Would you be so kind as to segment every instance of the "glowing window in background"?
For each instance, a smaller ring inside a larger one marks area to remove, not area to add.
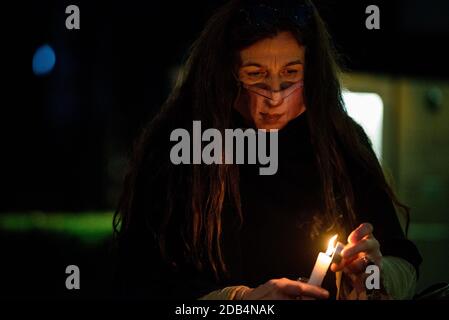
[[[343,91],[343,98],[347,112],[357,123],[361,125],[370,139],[374,150],[380,162],[382,159],[382,139],[383,117],[383,110],[384,108],[382,99],[378,94],[374,93],[357,92]]]

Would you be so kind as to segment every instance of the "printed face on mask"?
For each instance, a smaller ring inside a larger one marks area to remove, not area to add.
[[[240,59],[241,63],[238,69],[238,79],[243,87],[235,107],[242,115],[258,129],[281,129],[290,121],[306,110],[303,101],[303,75],[305,50],[304,46],[300,45],[290,32],[281,32],[274,37],[261,40],[250,46],[240,51]]]

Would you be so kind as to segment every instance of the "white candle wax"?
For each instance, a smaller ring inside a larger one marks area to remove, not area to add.
[[[335,245],[334,245],[336,238],[337,240],[337,235],[335,235],[330,239],[326,253],[320,252],[317,259],[309,279],[308,283],[317,286],[321,286],[322,282],[332,261],[333,254],[335,250]]]
[[[317,259],[310,277],[308,283],[313,285],[320,286],[322,286],[321,285],[332,260],[332,256],[329,256],[324,253],[320,252]]]

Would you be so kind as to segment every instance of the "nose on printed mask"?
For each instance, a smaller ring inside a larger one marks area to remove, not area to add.
[[[260,97],[268,99],[272,105],[277,105],[281,104],[284,100],[298,90],[303,87],[303,83],[304,82],[300,81],[295,83],[286,89],[278,91],[266,90],[253,85],[249,85],[245,84],[242,86],[246,89],[251,93],[253,93]]]

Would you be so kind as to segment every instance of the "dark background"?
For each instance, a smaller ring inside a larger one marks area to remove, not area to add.
[[[170,91],[176,68],[180,66],[192,41],[196,38],[214,9],[225,1],[94,1],[90,0],[62,1],[26,1],[4,7],[3,50],[8,56],[4,61],[2,88],[1,145],[2,151],[0,216],[39,211],[50,215],[55,212],[109,212],[114,210],[120,190],[124,166],[134,138],[144,124],[157,110]],[[448,81],[449,2],[444,0],[350,1],[314,1],[328,25],[346,70]],[[109,239],[94,246],[84,246],[77,238],[35,230],[25,234],[3,230],[0,239],[8,261],[0,266],[3,282],[1,292],[5,295],[34,295],[44,292],[50,295],[73,295],[64,289],[64,267],[74,261],[86,270],[84,294],[94,295],[107,292],[110,270]],[[49,44],[56,52],[56,63],[52,73],[38,77],[32,72],[31,63],[34,52],[41,44]],[[65,8],[70,4],[79,5],[81,15],[81,30],[65,29]],[[372,3],[380,7],[381,30],[365,29],[365,8]],[[29,268],[36,271],[37,276],[29,276]],[[89,279],[97,278],[97,284],[89,285]]]

